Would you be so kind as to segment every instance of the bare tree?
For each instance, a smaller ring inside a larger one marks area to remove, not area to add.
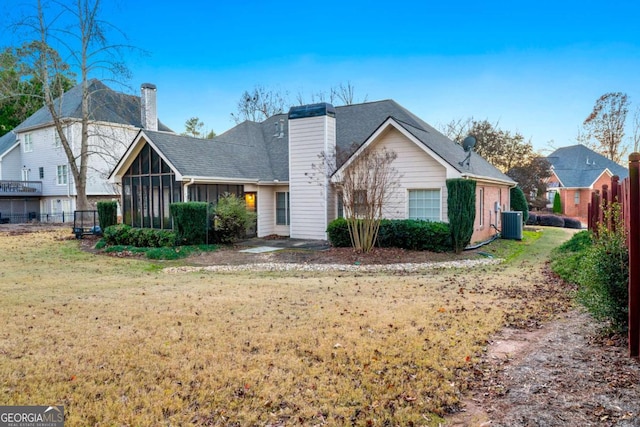
[[[53,2],[45,4],[42,0],[38,0],[36,14],[28,18],[20,24],[31,29],[38,36],[34,41],[25,45],[22,57],[24,66],[28,68],[33,78],[42,83],[42,93],[44,104],[51,115],[54,127],[66,156],[74,182],[76,193],[76,206],[78,210],[88,209],[89,204],[86,193],[87,173],[89,166],[91,122],[90,100],[92,96],[89,86],[90,76],[95,73],[105,73],[116,79],[128,76],[128,70],[119,59],[121,50],[132,47],[121,44],[110,44],[107,39],[108,30],[117,30],[113,26],[99,18],[101,0],[78,0],[74,3]],[[77,70],[82,88],[81,117],[81,138],[79,147],[73,147],[64,131],[63,95],[56,98],[56,93],[63,93],[57,86],[56,76],[60,75],[70,68]],[[55,44],[64,50],[64,56],[69,61],[62,61],[60,53],[51,46]],[[53,6],[52,19],[48,20],[44,10],[49,6]]]
[[[456,143],[461,144],[465,137],[469,135],[471,129],[474,121],[473,117],[465,119],[460,118],[458,119],[454,119],[449,122],[444,124],[440,124],[438,127],[441,132],[450,139]]]
[[[640,148],[640,108],[636,108],[633,118],[632,125],[632,132],[633,152],[637,152]]]
[[[237,107],[237,113],[230,113],[236,123],[240,123],[246,120],[260,122],[276,114],[282,113],[289,107],[288,92],[283,93],[266,88],[263,86],[258,85],[251,91],[245,91],[238,102]]]
[[[629,103],[628,97],[625,93],[619,92],[608,92],[597,99],[592,111],[583,123],[588,135],[598,141],[598,151],[606,157],[617,163],[621,162],[628,149],[629,148],[622,145],[625,132],[625,124]]]
[[[400,174],[392,165],[398,154],[384,147],[379,149],[368,147],[358,150],[354,144],[349,150],[337,151],[333,153],[323,153],[319,155],[320,163],[312,165],[313,172],[308,174],[311,180],[322,184],[326,178],[330,178],[343,202],[343,212],[348,225],[352,246],[357,252],[369,253],[373,248],[377,239],[380,223],[383,218],[385,206],[388,204],[399,184]]]
[[[288,91],[280,92],[257,85],[252,91],[245,91],[241,97],[237,104],[237,113],[230,113],[236,124],[246,120],[260,122],[274,115],[286,112],[291,104]],[[360,101],[355,94],[355,87],[350,81],[331,88],[328,92],[322,91],[314,92],[309,95],[299,92],[295,95],[295,102],[300,105],[328,102],[334,105],[350,105],[356,103],[368,101],[366,94]]]
[[[362,100],[358,100],[355,95],[355,86],[349,81],[345,84],[341,83],[336,87],[332,87],[330,90],[330,95],[331,103],[334,104],[338,102],[341,103],[338,105],[351,105],[353,104],[367,102],[367,96],[366,94]]]

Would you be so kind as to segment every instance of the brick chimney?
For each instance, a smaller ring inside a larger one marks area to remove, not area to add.
[[[141,86],[141,123],[143,128],[152,131],[157,131],[158,129],[157,107],[156,102],[156,94],[157,90],[155,85],[150,83],[143,83]]]

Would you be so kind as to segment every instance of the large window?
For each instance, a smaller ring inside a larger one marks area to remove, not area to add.
[[[181,201],[182,186],[175,181],[175,176],[169,167],[149,145],[145,145],[126,173],[123,178],[123,222],[134,227],[148,227],[170,229],[172,225],[169,213],[169,204]]]
[[[33,150],[33,146],[32,135],[30,134],[25,134],[24,138],[24,142],[23,146],[24,148],[24,152],[32,152]]]
[[[289,192],[276,192],[276,225],[290,225],[289,199]]]
[[[68,177],[68,170],[67,165],[58,165],[57,168],[57,184],[60,185],[66,185],[68,182],[67,175]]]
[[[440,221],[441,219],[440,189],[422,189],[420,190],[409,190],[409,218],[434,221]]]

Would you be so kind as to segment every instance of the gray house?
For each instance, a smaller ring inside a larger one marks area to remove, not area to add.
[[[20,222],[31,219],[40,219],[44,221],[73,220],[71,213],[75,210],[75,187],[69,164],[53,124],[52,116],[46,107],[42,107],[10,132],[0,139],[0,221]],[[142,129],[171,131],[158,121],[155,112],[155,85],[143,85],[141,96],[130,95],[115,91],[96,79],[89,81],[89,154],[86,191],[90,201],[119,198],[118,189],[108,182],[108,176],[133,137]],[[78,85],[65,93],[55,102],[62,120],[65,135],[76,152],[80,151],[82,108],[82,87]],[[150,122],[146,113],[149,109],[156,121]]]
[[[211,140],[198,139],[161,132],[140,130],[111,174],[112,181],[122,186],[122,210],[124,222],[137,227],[170,228],[169,204],[178,201],[206,201],[215,203],[219,196],[227,192],[244,196],[248,207],[257,213],[257,236],[278,234],[295,238],[326,239],[327,224],[341,214],[341,197],[328,177],[322,182],[314,182],[308,177],[321,154],[341,150],[347,153],[348,161],[359,155],[363,150],[392,150],[398,155],[393,165],[401,175],[398,189],[384,209],[386,218],[414,218],[447,222],[447,197],[446,180],[450,178],[474,179],[477,183],[477,217],[473,241],[479,241],[493,234],[492,224],[499,227],[499,210],[510,209],[509,190],[516,183],[473,152],[469,164],[461,162],[467,157],[464,150],[425,122],[392,100],[373,102],[336,107],[326,103],[294,107],[286,114],[275,115],[260,123],[246,121]]]

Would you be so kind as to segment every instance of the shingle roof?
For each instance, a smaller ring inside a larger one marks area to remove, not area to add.
[[[15,145],[16,141],[17,141],[15,133],[11,132],[8,132],[0,138],[0,156],[1,156],[14,145]]]
[[[468,168],[459,164],[467,155],[461,146],[455,143],[424,121],[391,99],[375,102],[336,107],[336,137],[338,147],[347,148],[355,142],[361,144],[389,117],[393,118],[404,128],[423,144],[437,154],[452,167],[459,172],[515,183],[512,179],[501,172],[476,153],[472,152]]]
[[[590,187],[606,168],[614,175],[618,175],[622,179],[628,177],[628,171],[629,170],[581,144],[559,148],[546,158],[551,164],[555,173],[565,187],[576,188],[586,188]]]
[[[286,114],[279,114],[271,117],[260,123],[246,121],[211,140],[204,140],[156,132],[144,131],[183,176],[203,176],[254,179],[265,181],[288,181],[288,122]],[[460,145],[456,144],[422,120],[392,100],[381,101],[344,106],[335,108],[336,128],[336,146],[343,149],[352,149],[364,143],[386,120],[391,117],[423,144],[436,153],[453,168],[461,173],[465,173],[513,183],[515,182],[475,153],[472,153],[469,169],[458,164],[467,155]]]
[[[97,79],[93,79],[88,82],[88,87],[90,95],[89,102],[90,120],[130,125],[141,128],[141,124],[140,97],[114,91]],[[62,103],[58,97],[54,102],[59,108],[61,118],[69,118],[82,119],[82,87],[79,83],[62,96]],[[14,129],[15,132],[48,124],[52,122],[51,115],[47,107],[43,106]],[[172,131],[158,120],[158,129],[162,131]]]

